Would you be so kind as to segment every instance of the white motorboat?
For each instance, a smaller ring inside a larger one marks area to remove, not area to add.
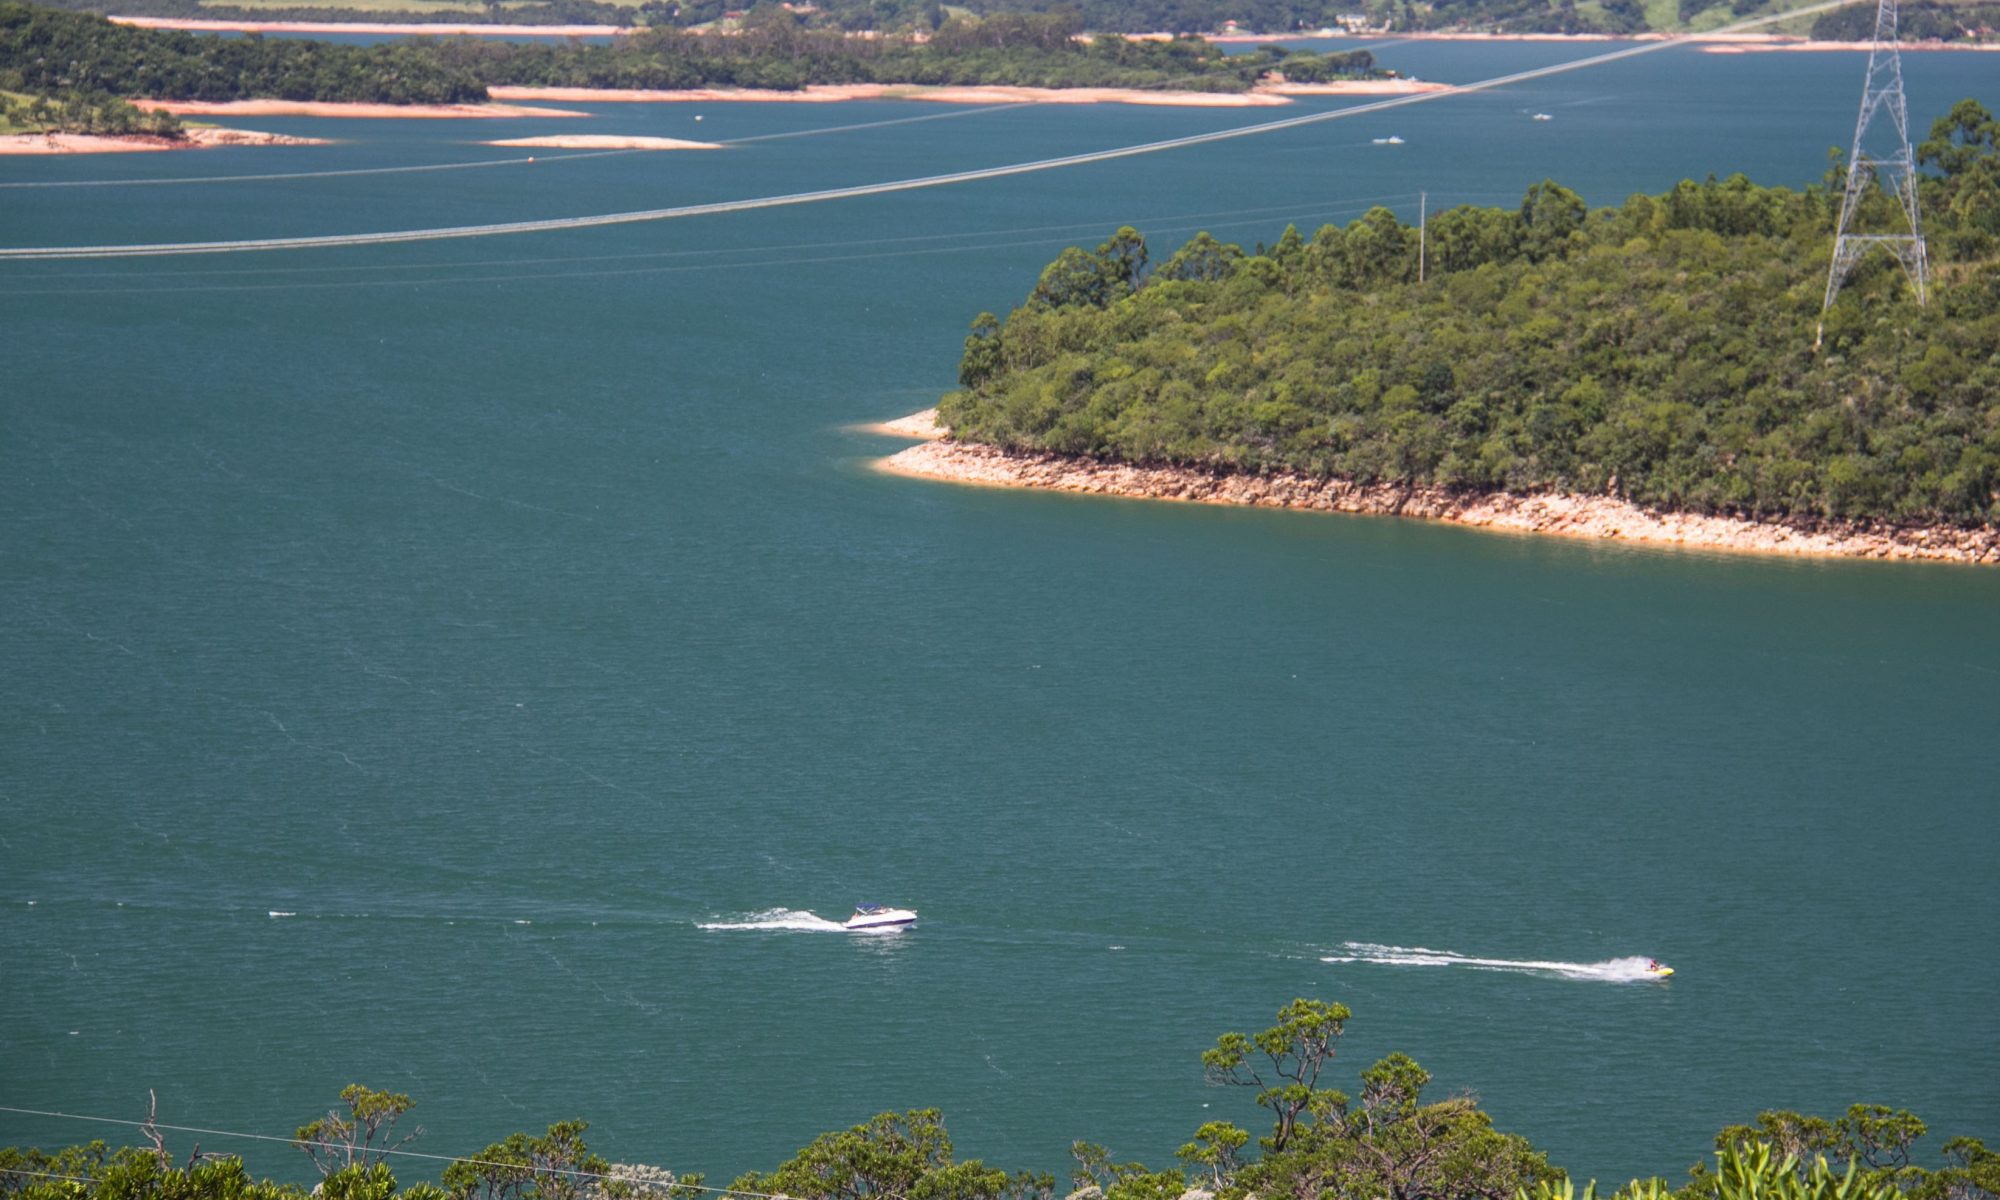
[[[843,924],[847,930],[877,930],[898,928],[913,924],[917,919],[917,913],[913,910],[894,908],[876,904],[858,904],[853,915]]]
[[[1532,115],[1532,119],[1536,121],[1550,121],[1554,119],[1551,113],[1539,112]]]

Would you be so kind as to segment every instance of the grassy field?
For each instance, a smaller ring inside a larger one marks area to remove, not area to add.
[[[24,94],[0,90],[0,105],[0,135],[41,132],[44,127],[38,124],[26,124],[18,123],[13,119],[12,108],[17,105],[24,106],[32,102],[34,97]]]
[[[1741,19],[1728,3],[1720,3],[1695,14],[1691,20],[1683,23],[1679,17],[1679,0],[1645,0],[1645,10],[1648,23],[1653,30],[1665,32],[1706,32],[1717,29]],[[1808,34],[1814,17],[1802,17],[1761,27],[1760,32],[1801,35]],[[1743,16],[1762,15],[1802,5],[1806,0],[1793,0],[1785,3],[1773,4],[1753,12],[1745,12]],[[1580,12],[1586,8],[1586,4],[1578,4]]]

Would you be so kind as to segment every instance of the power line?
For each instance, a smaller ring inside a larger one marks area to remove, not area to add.
[[[365,287],[432,286],[681,273],[710,270],[738,270],[771,266],[792,267],[1058,245],[1072,240],[1070,233],[1009,241],[986,241],[860,253],[717,261],[649,266],[383,279],[353,279],[318,282],[221,283],[184,286],[52,287],[13,290],[10,295],[129,295],[288,290],[341,290]],[[1174,225],[1149,224],[1145,234],[1155,236],[1262,224],[1283,217],[1304,218],[1350,215],[1367,210],[1368,203],[1350,203],[1342,206],[1304,205],[1266,211],[1264,216]],[[284,270],[217,273],[267,276],[288,274]],[[567,262],[563,259],[529,260],[522,264]],[[492,260],[480,265],[511,266],[507,260]],[[594,261],[616,256],[588,256],[579,261]],[[751,248],[720,253],[746,253],[760,248]],[[332,271],[370,269],[366,268],[323,268]],[[106,278],[135,273],[105,273]]]
[[[739,212],[903,192],[1078,166],[1276,132],[1457,96],[1466,95],[1658,52],[1690,41],[1689,37],[1676,37],[1461,85],[1280,120],[1092,152],[930,176],[740,200],[589,216],[372,233],[198,242],[0,249],[0,260],[147,257],[392,244],[589,228]],[[1735,32],[1844,7],[1858,0],[1827,1],[1736,23],[1714,32]]]
[[[0,1174],[14,1175],[62,1180],[83,1183],[95,1182],[89,1178],[50,1172],[36,1171],[16,1168],[0,1168]]]
[[[344,266],[303,266],[193,269],[176,273],[175,278],[242,275],[261,276],[324,273],[397,272],[429,270],[445,264],[457,269],[612,261],[623,263],[657,259],[712,258],[722,256],[901,245],[1027,234],[1075,234],[1104,228],[1104,222],[1094,221],[898,237],[686,250],[631,252],[528,258],[489,258],[450,263],[375,263]],[[1406,200],[1417,193],[1404,192],[1328,198],[1324,204],[1296,204],[1153,215],[1118,222],[1136,226],[1156,226],[1160,223],[1228,219],[1238,224],[1244,218],[1347,211],[1357,206]],[[12,278],[92,279],[130,277],[158,278],[152,271],[113,271],[92,272],[81,276],[66,272],[16,275]],[[1467,196],[1512,196],[1501,192],[1462,192]],[[1031,244],[1011,241],[1000,246]]]
[[[55,180],[0,182],[0,189],[98,188],[282,181],[434,172],[524,165],[534,163],[564,163],[577,160],[648,153],[645,149],[621,148],[576,153],[402,166],[256,174],[96,180]],[[1029,102],[1015,102],[925,115],[759,135],[724,140],[713,144],[726,147],[776,140],[819,136],[914,123],[966,117],[1023,106]]]

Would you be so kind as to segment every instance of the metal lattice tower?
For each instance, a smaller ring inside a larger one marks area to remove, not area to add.
[[[1830,308],[1842,285],[1858,261],[1879,245],[1897,255],[1913,286],[1919,305],[1926,303],[1928,265],[1918,206],[1916,167],[1907,129],[1907,109],[1902,80],[1898,34],[1897,0],[1879,0],[1875,30],[1845,186],[1823,311]],[[1898,202],[1908,232],[1864,233],[1857,230],[1862,204],[1877,179]],[[1882,125],[1892,127],[1892,139]]]

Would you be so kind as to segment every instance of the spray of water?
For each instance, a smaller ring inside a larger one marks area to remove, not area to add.
[[[820,917],[810,911],[776,908],[697,924],[699,929],[714,931],[747,931],[848,932],[843,924]]]
[[[1518,960],[1470,956],[1454,952],[1424,948],[1349,942],[1342,945],[1340,954],[1322,956],[1321,961],[1331,963],[1363,963],[1388,966],[1415,967],[1461,967],[1473,969],[1552,975],[1572,979],[1603,982],[1652,982],[1664,978],[1649,969],[1652,960],[1645,957],[1631,956],[1590,963],[1543,960]]]

